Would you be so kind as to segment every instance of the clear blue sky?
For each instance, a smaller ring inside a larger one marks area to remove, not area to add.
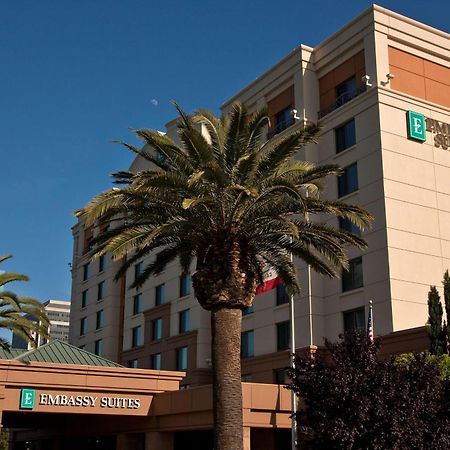
[[[110,186],[109,173],[129,166],[131,155],[110,141],[120,139],[134,141],[127,127],[163,129],[165,123],[175,116],[169,101],[175,98],[188,112],[200,107],[217,110],[218,106],[301,43],[314,46],[369,7],[370,1],[320,0],[309,2],[297,0],[284,2],[244,0],[211,1],[203,0],[26,0],[4,1],[0,2],[0,140],[1,188],[0,254],[12,253],[15,257],[0,268],[27,274],[32,281],[11,286],[20,295],[30,295],[43,301],[51,298],[70,299],[71,278],[68,265],[72,252],[71,226],[75,223],[72,211],[85,205],[91,197]],[[450,19],[448,0],[399,0],[379,2],[383,6],[448,32]]]

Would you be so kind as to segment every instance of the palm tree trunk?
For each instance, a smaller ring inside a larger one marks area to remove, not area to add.
[[[213,380],[214,439],[214,450],[243,450],[242,390],[241,383],[241,362],[240,358],[242,313],[240,309],[221,306],[211,311],[212,344]]]

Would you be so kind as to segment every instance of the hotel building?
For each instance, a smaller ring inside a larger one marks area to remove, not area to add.
[[[427,294],[430,285],[439,285],[445,270],[450,267],[450,141],[449,118],[450,99],[449,38],[448,34],[375,6],[314,48],[301,45],[221,106],[226,113],[235,101],[243,102],[251,111],[267,106],[271,117],[267,138],[275,142],[308,123],[319,121],[322,127],[319,144],[307,147],[297,157],[321,164],[339,164],[345,173],[337,179],[328,179],[324,197],[361,205],[375,216],[373,227],[362,233],[370,246],[364,252],[349,247],[350,269],[339,279],[329,280],[309,271],[303,263],[297,263],[302,293],[295,299],[296,341],[299,348],[323,344],[324,337],[334,341],[343,330],[365,326],[369,299],[374,301],[375,333],[381,335],[422,327],[427,319]],[[193,296],[189,276],[181,276],[177,264],[168,267],[162,275],[152,278],[139,291],[127,288],[148,260],[138,263],[118,284],[112,280],[119,263],[112,263],[107,257],[90,263],[90,241],[97,230],[78,223],[73,229],[74,241],[71,343],[133,367],[188,371],[185,385],[197,385],[210,380],[210,332],[209,313],[201,309]],[[253,308],[243,317],[243,379],[258,382],[278,382],[287,361],[289,334],[287,297],[282,289],[257,296]],[[167,128],[168,135],[176,139],[176,122],[170,122]],[[327,219],[332,226],[350,228],[347,222]],[[137,157],[130,170],[139,170],[144,163]]]
[[[343,330],[362,327],[366,320],[368,300],[374,300],[374,334],[383,336],[384,352],[426,349],[427,294],[430,285],[438,285],[450,263],[450,35],[382,8],[373,6],[315,48],[300,46],[221,106],[226,113],[234,101],[242,101],[251,111],[268,105],[272,124],[266,135],[273,143],[307,123],[319,121],[322,127],[319,144],[306,148],[297,157],[319,163],[337,163],[345,169],[340,179],[329,179],[324,196],[361,205],[375,215],[374,227],[362,233],[370,245],[365,252],[349,248],[350,270],[337,280],[320,278],[298,262],[298,274],[304,291],[295,299],[296,339],[299,350],[322,345],[324,337],[334,340]],[[13,427],[11,448],[136,450],[211,449],[212,420],[210,378],[210,315],[199,307],[193,296],[189,276],[181,276],[176,264],[169,266],[162,274],[149,280],[139,291],[127,288],[147,261],[137,264],[117,284],[113,279],[120,264],[106,257],[90,262],[92,239],[103,227],[85,228],[83,222],[73,226],[74,244],[70,341],[75,347],[53,341],[34,351],[9,356],[10,361],[0,361],[0,405],[2,426]],[[258,296],[252,309],[244,315],[242,359],[244,436],[246,450],[275,450],[289,447],[289,392],[277,384],[283,382],[283,369],[288,363],[288,309],[282,289]],[[136,369],[132,370],[105,362],[105,358]],[[176,123],[170,122],[166,132],[173,137]],[[142,169],[142,160],[136,159],[130,169]],[[348,223],[329,220],[334,226],[349,227]]]
[[[50,323],[49,322],[48,333],[51,339],[57,339],[64,342],[68,342],[69,332],[70,308],[70,302],[62,300],[55,300],[51,299],[43,303],[44,308]],[[30,350],[32,348],[31,343],[26,342],[19,336],[13,333],[12,340],[12,348],[19,349],[26,349]],[[43,345],[48,341],[43,337],[39,335],[37,337],[37,347]],[[27,317],[33,320],[32,316],[27,315]]]

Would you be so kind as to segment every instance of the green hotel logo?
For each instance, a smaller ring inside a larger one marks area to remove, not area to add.
[[[425,119],[424,115],[413,111],[407,111],[408,131],[408,137],[412,139],[418,140],[424,142],[426,139],[426,130]]]
[[[35,390],[33,389],[22,389],[21,391],[20,406],[21,409],[32,409],[34,408],[35,400]]]

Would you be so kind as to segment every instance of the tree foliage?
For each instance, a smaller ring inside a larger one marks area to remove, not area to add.
[[[0,450],[9,450],[9,430],[7,429],[2,427],[1,429],[0,427]]]
[[[427,329],[430,340],[430,352],[435,355],[450,354],[450,278],[448,270],[444,274],[443,283],[443,289],[446,320],[444,320],[444,310],[442,306],[441,299],[436,287],[437,286],[430,286],[430,290],[428,296],[428,314]]]
[[[0,271],[0,328],[8,329],[25,340],[33,345],[37,345],[37,335],[41,335],[48,338],[48,328],[49,322],[42,304],[37,300],[27,297],[20,297],[7,288],[10,283],[20,281],[29,281],[28,277],[22,274]],[[0,339],[0,348],[9,349],[10,345],[5,339]],[[5,256],[0,256],[0,264],[12,257],[7,255]],[[24,316],[31,315],[31,319]]]
[[[292,382],[290,386],[301,398],[304,407],[298,412],[298,421],[303,434],[302,448],[319,449],[437,449],[450,448],[450,399],[449,382],[442,379],[438,361],[431,359],[424,354],[410,355],[407,359],[398,360],[394,357],[383,361],[377,358],[381,342],[370,343],[364,334],[354,333],[342,336],[338,343],[325,342],[328,352],[327,361],[319,354],[314,358],[296,357],[296,371],[290,371]]]
[[[430,339],[430,350],[432,354],[441,355],[445,352],[446,342],[442,321],[443,317],[443,310],[439,294],[437,290],[436,286],[431,286],[428,296],[428,315],[429,313],[428,322],[428,332]]]
[[[346,218],[360,228],[367,228],[373,219],[365,210],[345,203],[321,198],[325,178],[342,174],[341,168],[334,165],[320,166],[293,158],[304,147],[315,142],[320,127],[309,125],[295,131],[283,138],[266,141],[264,135],[269,120],[266,109],[249,114],[243,105],[235,104],[229,113],[219,118],[207,111],[200,111],[189,117],[177,106],[180,117],[178,124],[179,146],[167,136],[153,130],[138,130],[135,135],[144,141],[144,148],[123,144],[147,162],[148,168],[135,173],[123,171],[113,175],[122,188],[114,188],[94,198],[87,207],[77,213],[87,225],[114,220],[114,225],[94,242],[96,256],[109,252],[115,260],[127,257],[116,277],[121,277],[129,267],[148,256],[144,269],[130,287],[139,287],[152,276],[161,273],[169,263],[178,260],[183,272],[188,272],[194,264],[193,285],[195,294],[202,307],[211,312],[213,381],[215,448],[237,450],[242,447],[242,400],[240,378],[240,336],[242,311],[252,304],[258,284],[262,284],[264,267],[268,265],[278,272],[291,294],[300,291],[294,266],[290,254],[302,259],[318,272],[332,278],[349,265],[344,245],[349,244],[365,249],[365,240],[354,234],[307,218],[333,216]]]
[[[443,282],[444,302],[445,306],[446,318],[446,322],[444,322],[443,330],[446,340],[447,351],[450,356],[450,277],[449,272],[447,269],[444,275]]]

